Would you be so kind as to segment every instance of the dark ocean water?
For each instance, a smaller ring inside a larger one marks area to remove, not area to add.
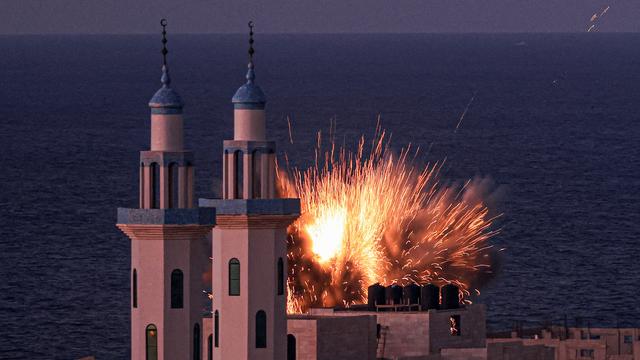
[[[495,247],[506,248],[500,271],[476,301],[487,304],[491,329],[509,328],[515,319],[532,324],[582,316],[594,325],[640,325],[640,245],[640,35],[575,34],[571,35],[330,35],[324,36],[261,35],[257,36],[257,79],[268,94],[268,130],[294,166],[311,164],[315,131],[329,128],[330,119],[337,119],[337,134],[352,144],[361,133],[372,135],[379,113],[384,127],[393,133],[395,148],[411,143],[425,148],[419,161],[447,160],[443,175],[447,181],[461,181],[478,176],[490,177],[503,195],[494,204],[503,215],[501,234],[492,240]],[[149,126],[147,102],[159,85],[159,40],[157,36],[80,36],[72,37],[0,37],[0,347],[0,359],[73,359],[93,353],[100,359],[126,359],[129,353],[129,240],[114,227],[116,206],[137,206],[138,151],[148,148]],[[246,40],[243,36],[193,36],[170,36],[170,64],[174,84],[186,101],[186,143],[196,152],[198,196],[214,196],[214,177],[219,177],[222,140],[232,136],[230,96],[244,80]],[[477,95],[457,134],[453,129],[474,91]],[[288,144],[287,115],[292,119],[294,145]]]

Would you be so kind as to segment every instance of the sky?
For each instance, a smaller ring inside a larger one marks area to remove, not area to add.
[[[256,21],[256,30],[265,33],[367,33],[432,32],[586,32],[592,23],[591,16],[611,6],[605,15],[595,21],[595,32],[640,32],[640,0],[634,0],[181,0],[0,0],[0,34],[111,33],[156,33],[159,18],[167,17],[173,33],[244,33],[248,19]]]

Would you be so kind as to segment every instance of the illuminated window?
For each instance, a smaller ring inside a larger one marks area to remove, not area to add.
[[[146,360],[158,360],[157,337],[157,329],[155,325],[149,324],[146,328]]]
[[[449,320],[450,320],[450,334],[453,336],[461,336],[461,332],[460,315],[452,315]]]
[[[256,313],[255,321],[256,331],[256,348],[267,348],[267,323],[266,314],[262,309]]]
[[[171,308],[183,308],[183,275],[182,270],[176,269],[171,272]]]
[[[240,263],[238,259],[234,258],[229,261],[229,296],[240,296]]]
[[[279,295],[283,295],[284,293],[284,266],[283,259],[279,257],[277,264],[277,277],[278,275],[277,284],[277,294]]]

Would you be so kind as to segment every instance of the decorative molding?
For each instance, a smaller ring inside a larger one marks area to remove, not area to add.
[[[116,226],[132,240],[187,240],[197,240],[202,238],[210,232],[214,225],[170,225],[126,224],[117,224]]]
[[[297,214],[295,215],[217,215],[217,227],[224,229],[246,229],[250,228],[255,229],[276,229],[285,228],[295,220],[298,216]]]

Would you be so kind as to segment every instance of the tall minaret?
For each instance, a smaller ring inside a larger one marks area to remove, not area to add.
[[[201,278],[207,264],[206,235],[215,223],[215,209],[199,209],[193,207],[193,154],[183,149],[183,103],[177,92],[171,88],[166,58],[166,20],[162,19],[163,49],[162,86],[150,100],[151,116],[151,133],[150,150],[140,152],[140,201],[138,209],[119,208],[117,225],[131,240],[131,359],[162,360],[191,359],[201,360],[203,299]]]
[[[256,83],[253,59],[253,23],[250,22],[249,59],[247,82],[238,89],[232,100],[234,107],[234,140],[224,140],[223,171],[223,199],[200,199],[200,206],[216,207],[217,225],[212,233],[213,359],[281,360],[286,358],[286,291],[287,261],[286,252],[287,226],[299,216],[300,206],[299,199],[275,199],[275,142],[267,140],[265,127],[265,95]]]

